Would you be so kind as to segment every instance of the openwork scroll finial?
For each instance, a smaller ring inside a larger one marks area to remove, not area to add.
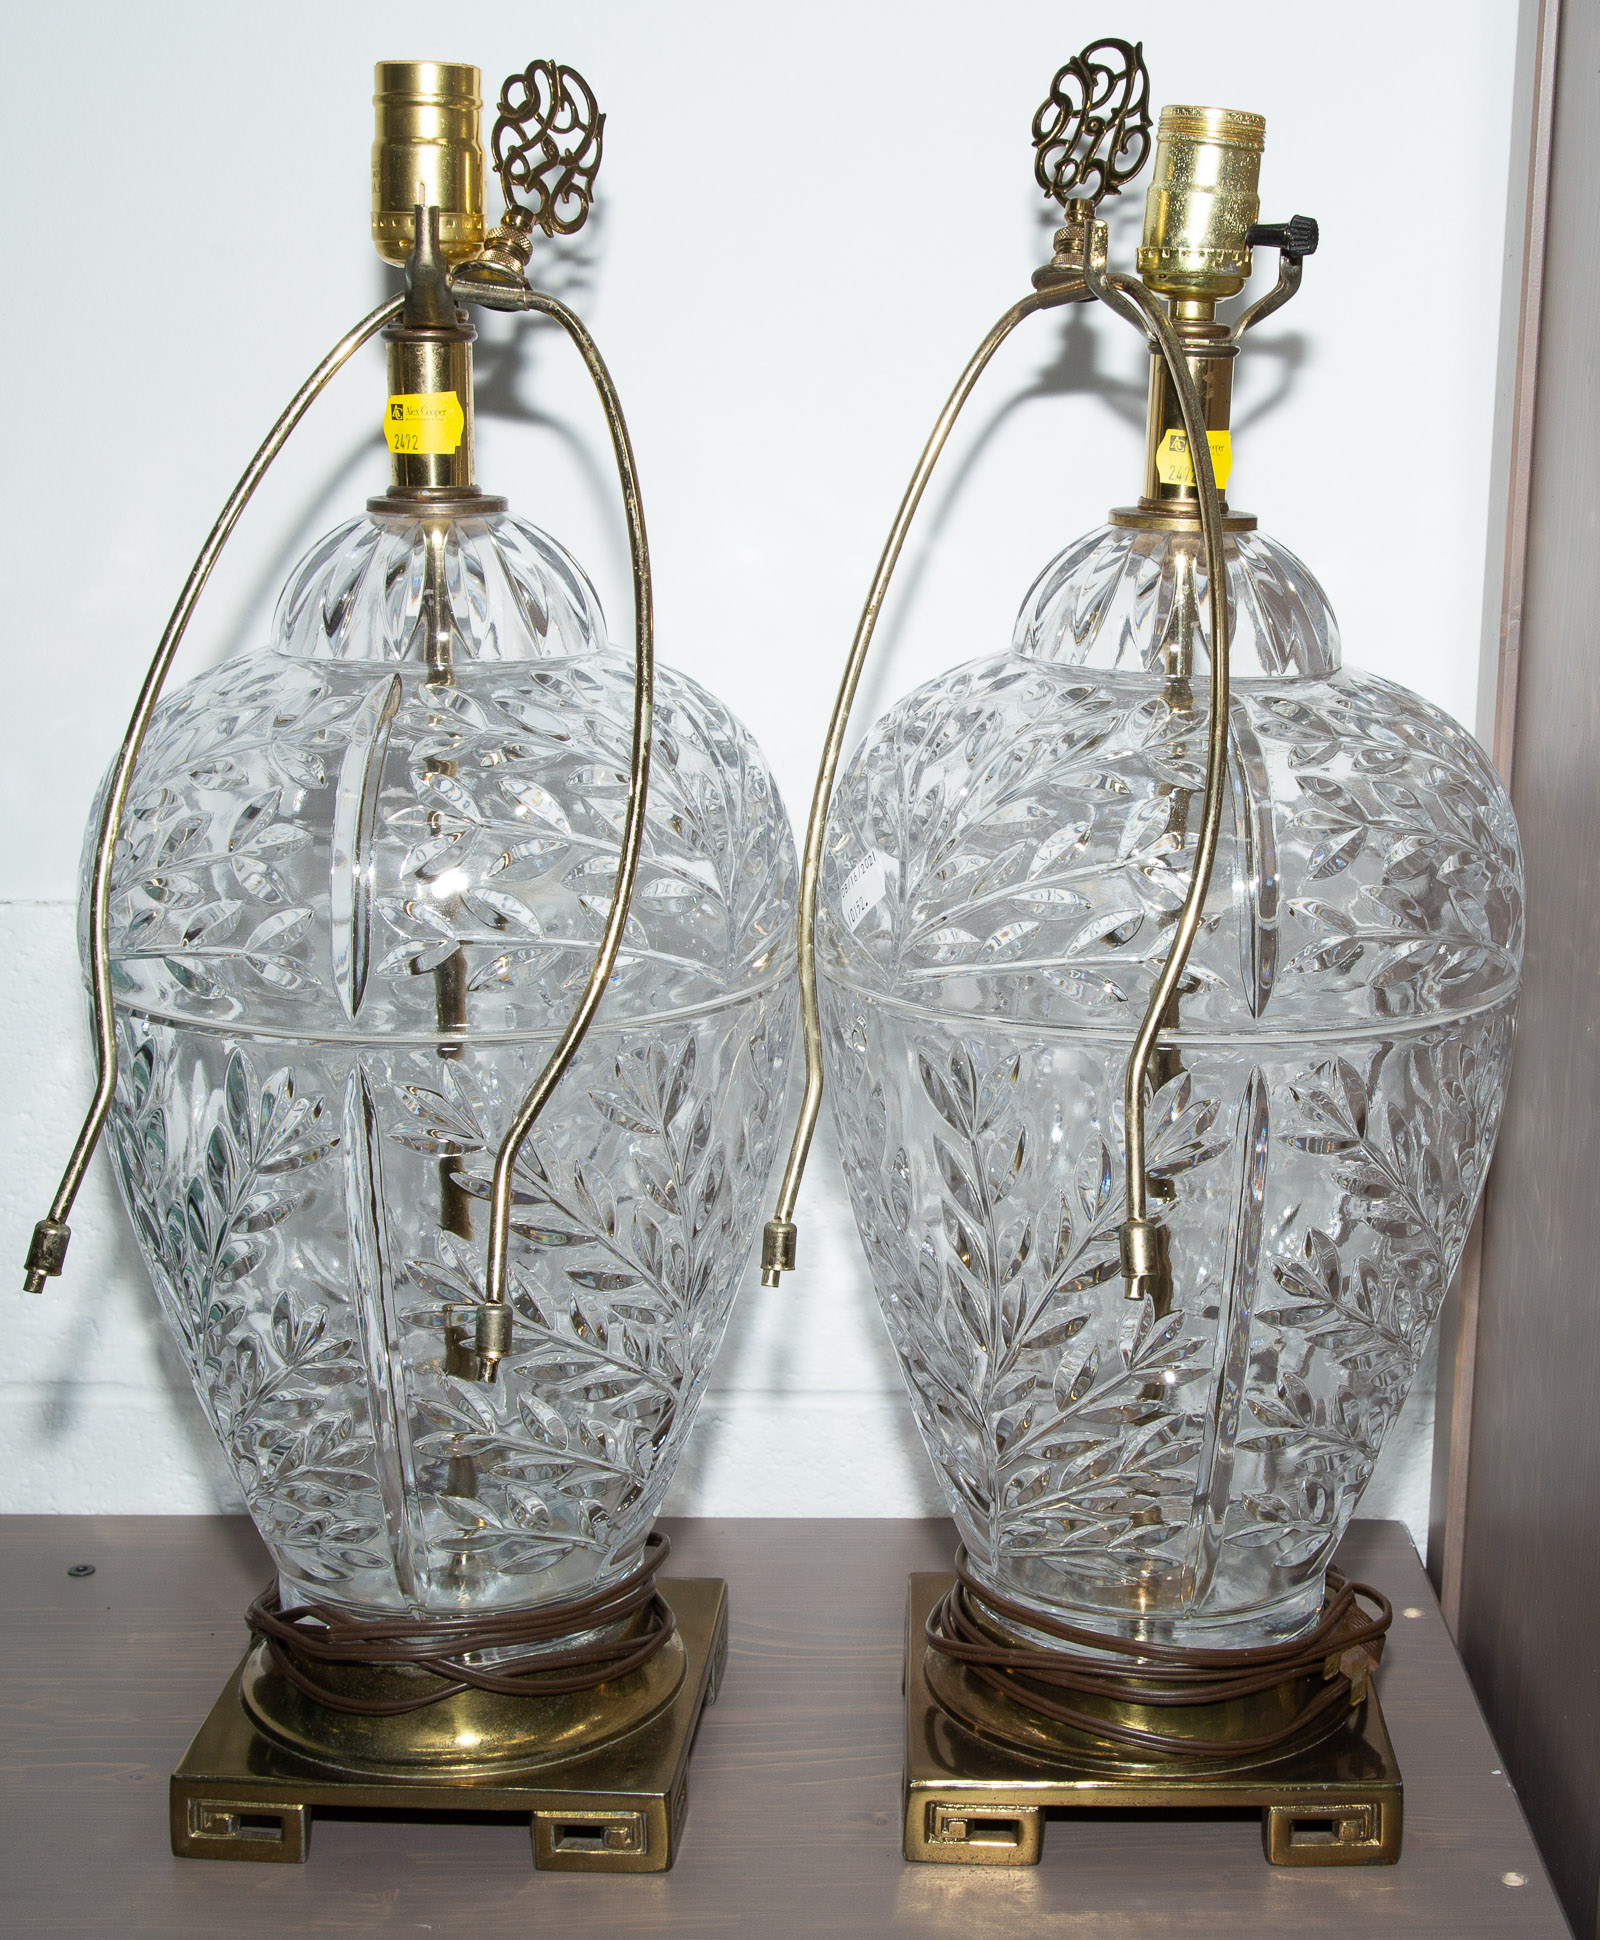
[[[1069,198],[1083,198],[1098,203],[1105,195],[1115,195],[1141,171],[1152,149],[1148,73],[1142,57],[1142,44],[1109,38],[1093,42],[1058,71],[1032,125],[1036,179],[1046,195],[1065,205]]]
[[[525,232],[537,226],[547,235],[570,235],[582,227],[590,212],[595,178],[602,156],[604,117],[588,84],[573,67],[537,60],[504,82],[490,144],[509,214]]]

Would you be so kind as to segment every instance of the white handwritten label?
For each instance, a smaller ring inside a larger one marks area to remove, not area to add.
[[[886,885],[886,858],[881,851],[875,850],[860,860],[847,875],[842,886],[839,907],[844,921],[853,933],[863,918],[883,897]]]

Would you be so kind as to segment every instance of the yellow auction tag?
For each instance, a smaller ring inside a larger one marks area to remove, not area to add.
[[[397,394],[389,396],[384,423],[385,443],[392,453],[404,455],[430,455],[453,454],[460,445],[464,430],[464,414],[458,395],[453,391],[432,394]]]
[[[1196,482],[1187,435],[1180,428],[1168,429],[1157,448],[1156,467],[1158,478],[1165,484],[1194,486]],[[1207,433],[1217,488],[1225,489],[1231,470],[1231,436],[1228,430],[1212,430]]]

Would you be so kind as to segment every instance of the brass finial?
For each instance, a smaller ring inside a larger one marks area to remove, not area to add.
[[[384,61],[375,67],[372,234],[379,255],[389,264],[404,266],[416,243],[415,209],[419,202],[440,209],[439,245],[447,264],[462,262],[479,248],[484,238],[484,174],[481,135],[481,77],[477,66],[429,61]]]
[[[533,224],[548,234],[570,234],[582,227],[590,212],[595,178],[602,158],[604,117],[587,82],[573,67],[535,60],[521,73],[509,77],[501,90],[490,146],[508,209],[525,209]],[[531,208],[519,199],[531,191]]]
[[[573,234],[584,225],[591,211],[595,178],[602,158],[605,119],[588,84],[574,68],[538,59],[504,82],[497,104],[497,118],[491,134],[491,152],[506,204],[503,219],[487,242],[473,279],[479,285],[500,277],[520,285],[531,254],[533,230],[540,229],[548,236]]]
[[[1107,38],[1090,44],[1058,70],[1032,124],[1036,179],[1046,195],[1066,206],[1069,199],[1098,203],[1104,196],[1115,195],[1140,172],[1150,154],[1149,76],[1142,55],[1142,44]]]

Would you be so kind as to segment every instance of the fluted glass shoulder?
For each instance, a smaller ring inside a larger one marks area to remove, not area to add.
[[[794,1017],[791,968],[795,862],[787,820],[757,746],[720,703],[680,674],[658,673],[647,838],[621,958],[594,1028],[526,1147],[516,1175],[510,1277],[514,1343],[493,1386],[452,1372],[481,1290],[489,1181],[497,1145],[584,987],[608,909],[628,782],[632,662],[607,648],[598,600],[580,570],[542,533],[503,518],[460,522],[440,541],[399,520],[362,519],[316,546],[283,595],[273,651],[232,660],[164,701],[138,768],[115,865],[111,934],[121,1068],[110,1139],[123,1197],[198,1390],[291,1596],[312,1594],[360,1609],[430,1611],[536,1603],[605,1581],[636,1557],[682,1447],[724,1328],[779,1134]]]
[[[1338,669],[1338,634],[1315,582],[1291,556],[1257,538],[1230,546],[1236,631],[1227,813],[1201,932],[1153,1068],[1151,1206],[1170,1231],[1176,1295],[1170,1313],[1125,1299],[1119,1263],[1123,1068],[1191,872],[1207,746],[1203,578],[1169,537],[1111,530],[1086,539],[1030,595],[1012,652],[965,666],[909,695],[872,729],[840,781],[827,838],[820,948],[831,1091],[855,1214],[925,1441],[980,1578],[1021,1599],[1139,1635],[1245,1643],[1293,1633],[1316,1614],[1324,1571],[1410,1384],[1469,1227],[1499,1123],[1522,945],[1521,863],[1505,790],[1473,740],[1434,707],[1388,682]],[[1190,675],[1164,673],[1180,633],[1194,654]]]

